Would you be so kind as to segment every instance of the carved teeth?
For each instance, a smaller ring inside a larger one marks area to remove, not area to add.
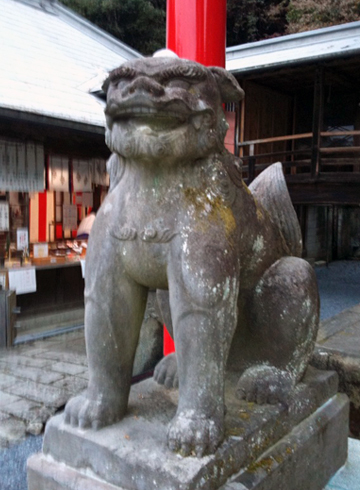
[[[203,116],[201,115],[197,115],[192,118],[192,122],[195,128],[195,129],[199,130],[202,124],[203,120]]]
[[[119,111],[119,116],[128,114],[132,116],[140,115],[145,114],[155,115],[156,117],[169,118],[174,118],[178,119],[185,120],[185,115],[180,113],[169,111],[163,110],[165,111],[159,111],[154,108],[146,107],[142,107],[137,107],[124,108]]]

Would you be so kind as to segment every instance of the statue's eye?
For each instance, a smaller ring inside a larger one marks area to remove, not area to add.
[[[112,84],[114,87],[122,89],[124,86],[128,84],[129,80],[127,79],[118,77],[112,80]]]
[[[187,90],[190,86],[190,82],[186,81],[188,80],[180,79],[171,79],[166,82],[165,83],[166,87],[171,88],[179,88],[185,90]]]

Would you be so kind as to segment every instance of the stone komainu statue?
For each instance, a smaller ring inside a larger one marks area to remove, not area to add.
[[[85,325],[89,370],[89,386],[85,393],[70,400],[66,407],[65,420],[75,425],[97,428],[118,421],[126,414],[134,357],[149,289],[157,289],[165,320],[175,341],[176,353],[164,358],[156,368],[155,378],[168,386],[179,385],[179,402],[177,412],[169,427],[168,442],[170,449],[199,455],[214,452],[224,436],[224,372],[229,370],[239,371],[238,396],[259,403],[285,403],[295,384],[301,380],[311,355],[318,325],[319,304],[316,281],[312,268],[300,258],[302,246],[299,226],[286,187],[280,163],[269,167],[248,187],[242,182],[239,162],[223,147],[227,126],[221,103],[241,100],[243,92],[234,77],[221,68],[203,66],[194,62],[173,57],[160,56],[128,62],[111,72],[104,86],[107,93],[106,120],[106,142],[114,154],[110,162],[112,178],[111,190],[98,213],[91,234],[86,260]]]

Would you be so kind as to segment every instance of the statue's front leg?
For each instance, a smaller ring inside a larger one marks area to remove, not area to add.
[[[236,308],[238,289],[238,279],[233,267],[229,275],[210,269],[206,271],[197,263],[198,270],[193,274],[189,274],[189,269],[183,268],[182,278],[176,273],[176,281],[169,281],[170,303],[173,324],[179,383],[179,402],[176,415],[170,424],[168,434],[168,445],[171,450],[180,452],[185,456],[192,454],[200,457],[207,453],[213,453],[224,437],[224,376],[227,357],[236,322]]]
[[[87,259],[86,272],[85,307],[85,330],[87,353],[89,369],[89,384],[87,390],[82,394],[71,399],[67,404],[65,410],[65,421],[75,426],[98,428],[111,424],[121,419],[126,412],[131,381],[134,358],[146,302],[147,290],[130,279],[124,271],[120,259],[116,254],[116,247],[108,247],[104,251],[104,258],[89,250]]]

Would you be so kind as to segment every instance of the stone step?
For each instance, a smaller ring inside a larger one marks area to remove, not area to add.
[[[16,339],[17,343],[22,336],[35,336],[44,333],[51,333],[51,331],[59,331],[71,327],[80,326],[84,324],[84,307],[79,307],[48,313],[21,317],[16,320],[15,325]]]

